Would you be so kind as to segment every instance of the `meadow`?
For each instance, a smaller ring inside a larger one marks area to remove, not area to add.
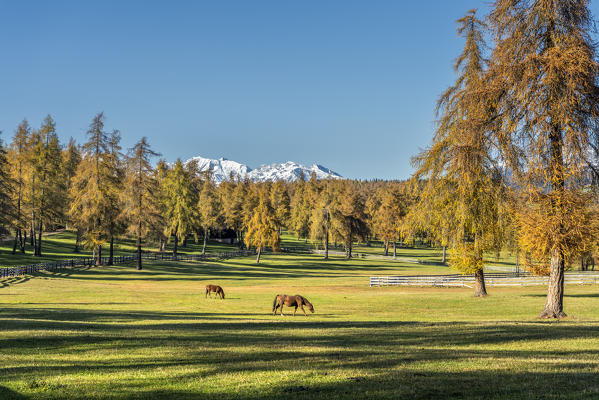
[[[374,259],[345,260],[336,256],[325,262],[320,256],[305,254],[267,254],[258,266],[253,257],[206,262],[151,262],[138,272],[133,265],[80,268],[0,280],[0,398],[5,399],[118,399],[195,398],[226,399],[321,399],[391,398],[542,399],[594,399],[599,397],[599,312],[596,307],[599,294],[596,286],[566,286],[565,308],[569,317],[557,322],[536,319],[545,301],[545,288],[490,288],[487,298],[476,299],[469,288],[369,288],[369,275],[452,273],[439,263],[422,265]],[[271,315],[272,303],[276,293],[303,294],[315,305],[315,314],[290,316],[292,310],[285,308],[287,316]],[[205,299],[203,288],[208,282],[223,285],[227,299]],[[403,256],[437,259],[438,250],[400,249]]]

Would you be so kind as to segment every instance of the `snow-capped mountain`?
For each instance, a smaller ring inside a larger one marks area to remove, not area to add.
[[[259,168],[253,169],[244,164],[223,158],[216,159],[209,159],[201,157],[193,157],[185,162],[195,161],[201,171],[211,170],[215,181],[219,183],[227,179],[232,172],[234,176],[244,178],[247,176],[251,180],[259,182],[282,180],[289,182],[297,180],[302,172],[307,180],[314,171],[318,179],[333,178],[342,178],[339,174],[329,169],[317,164],[311,166],[307,166],[290,161],[280,164],[261,165]]]
[[[329,177],[337,178],[341,178],[341,176],[333,171],[322,166],[315,164],[309,167],[290,161],[280,164],[276,164],[264,165],[256,169],[250,171],[248,175],[250,179],[261,182],[268,181],[284,180],[288,182],[297,180],[302,172],[307,180],[310,176],[314,171],[317,179],[325,179]]]
[[[194,161],[196,162],[200,171],[204,171],[211,170],[215,182],[219,183],[229,178],[230,174],[232,173],[236,176],[245,177],[251,170],[250,168],[243,164],[230,160],[224,158],[220,158],[216,160],[199,157],[194,157],[184,162],[187,163]]]

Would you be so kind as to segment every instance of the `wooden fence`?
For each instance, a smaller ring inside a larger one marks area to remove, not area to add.
[[[41,271],[54,271],[67,268],[95,265],[96,259],[91,257],[73,259],[56,261],[22,266],[0,268],[0,278],[12,277],[35,273]],[[179,254],[175,256],[171,253],[146,252],[142,253],[142,259],[147,260],[182,261],[198,261],[208,259],[221,259],[246,256],[256,254],[255,250],[243,250],[245,251],[224,252],[203,254]],[[134,262],[137,258],[137,254],[128,255],[114,256],[113,261],[114,265]],[[102,263],[107,264],[110,257],[102,257]]]
[[[454,274],[452,275],[432,275],[410,276],[400,276],[370,277],[370,286],[429,286],[452,287],[474,287],[474,277],[465,275]],[[491,287],[497,287],[547,285],[549,277],[535,276],[528,273],[485,273],[485,285]],[[599,274],[593,273],[565,273],[565,284],[599,284]]]

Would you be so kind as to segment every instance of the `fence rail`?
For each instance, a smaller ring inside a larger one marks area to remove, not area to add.
[[[0,278],[12,277],[30,274],[42,271],[54,271],[67,268],[95,265],[96,258],[90,257],[85,257],[74,259],[64,260],[20,266],[0,268]],[[182,254],[174,255],[170,253],[146,252],[142,253],[142,260],[148,260],[181,261],[197,261],[214,258],[221,259],[246,256],[256,254],[254,250],[246,250],[244,251],[224,252],[201,254]],[[134,261],[138,258],[136,254],[129,255],[113,256],[113,264],[117,265]],[[102,264],[109,263],[109,257],[102,257]]]
[[[455,275],[433,275],[411,276],[400,276],[370,277],[370,286],[430,286],[453,287],[473,287],[475,282],[473,276]],[[487,273],[485,276],[485,285],[491,287],[498,287],[547,285],[549,277],[544,277],[534,276],[528,273]],[[599,274],[594,273],[567,273],[564,280],[565,284],[577,284],[582,285],[599,283]]]

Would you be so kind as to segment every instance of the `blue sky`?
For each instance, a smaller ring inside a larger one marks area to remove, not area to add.
[[[25,117],[36,127],[48,112],[55,118],[60,137],[66,142],[71,135],[80,143],[94,114],[104,110],[108,129],[120,129],[125,149],[144,135],[168,161],[200,155],[213,158],[225,157],[256,167],[261,164],[291,160],[306,163],[320,163],[350,178],[406,179],[411,174],[410,157],[430,142],[434,120],[434,105],[439,94],[455,79],[451,66],[462,45],[455,32],[455,20],[473,7],[485,12],[487,2],[470,0],[404,1],[326,1],[96,1],[5,1],[0,1],[0,91],[0,128],[4,141],[9,140],[20,120]]]

